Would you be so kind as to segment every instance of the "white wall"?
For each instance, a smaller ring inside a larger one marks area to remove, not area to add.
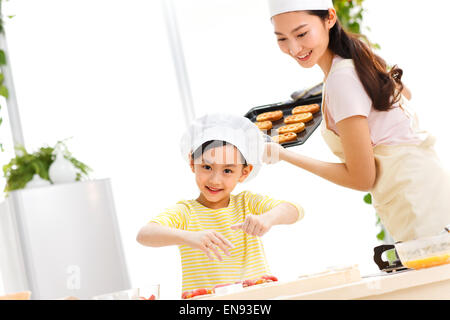
[[[69,147],[75,156],[94,168],[93,178],[111,177],[113,184],[117,210],[131,278],[135,287],[157,282],[161,284],[161,298],[178,298],[180,294],[181,270],[177,247],[152,249],[139,246],[135,240],[137,230],[153,216],[179,199],[194,198],[198,192],[191,173],[179,155],[178,142],[184,126],[181,104],[160,4],[156,1],[135,0],[131,1],[103,0],[87,1],[24,0],[7,2],[5,12],[17,16],[6,22],[12,63],[27,149],[32,151],[44,144],[52,145],[58,140],[70,137]],[[192,1],[175,0],[196,113],[200,116],[206,112],[223,110],[243,114],[255,106],[287,100],[293,91],[316,84],[323,76],[318,68],[305,70],[279,52],[269,20],[265,1],[196,0]],[[303,273],[321,270],[332,265],[358,263],[363,273],[378,272],[372,260],[372,248],[377,245],[374,210],[362,201],[363,193],[341,188],[299,169],[280,163],[263,169],[257,179],[239,186],[236,192],[246,189],[301,203],[306,209],[306,218],[294,226],[277,226],[263,238],[272,273],[283,279],[291,279]],[[366,22],[371,28],[370,39],[381,44],[380,54],[391,64],[397,64],[405,70],[404,79],[413,92],[415,104],[423,125],[438,137],[436,148],[444,163],[450,164],[450,153],[447,149],[449,105],[445,96],[449,67],[446,63],[446,29],[444,13],[450,9],[450,3],[436,0],[427,1],[427,8],[440,7],[436,12],[424,14],[422,2],[409,0],[406,8],[403,1],[367,0]],[[336,161],[317,132],[304,146],[295,147],[295,151],[326,161]],[[0,128],[4,143],[9,139],[8,124],[7,120]],[[12,156],[10,142],[1,158],[2,165]]]

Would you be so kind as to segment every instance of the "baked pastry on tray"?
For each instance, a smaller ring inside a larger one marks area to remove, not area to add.
[[[300,123],[297,123],[286,125],[283,126],[278,128],[277,130],[279,134],[282,134],[290,132],[296,133],[303,132],[301,131],[305,130],[305,124],[302,122],[298,122]]]
[[[268,121],[256,122],[255,123],[255,124],[259,129],[264,130],[268,130],[272,129],[273,125],[272,122],[267,120]]]
[[[281,110],[277,110],[277,111],[266,112],[258,115],[255,119],[259,122],[266,121],[276,121],[281,119],[282,117],[283,119],[283,113]]]
[[[309,112],[313,114],[319,111],[320,109],[320,108],[319,104],[308,104],[310,105],[306,105],[298,106],[292,109],[292,114],[307,113]]]
[[[297,139],[297,134],[293,132],[289,132],[287,133],[282,134],[275,136],[273,136],[272,139],[273,141],[280,144],[283,143],[287,142],[294,141]]]
[[[312,113],[308,112],[309,113],[301,113],[289,116],[288,116],[284,119],[284,123],[289,124],[301,122],[305,122],[304,123],[312,120],[313,118],[313,117]]]

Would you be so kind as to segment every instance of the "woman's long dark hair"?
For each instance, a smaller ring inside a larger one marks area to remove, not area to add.
[[[345,59],[353,59],[356,71],[365,90],[371,99],[375,109],[381,111],[387,111],[396,103],[400,100],[403,88],[403,84],[401,80],[403,73],[402,69],[395,66],[388,71],[386,62],[372,51],[369,45],[361,40],[362,35],[353,34],[345,31],[337,19],[335,24],[331,29],[329,35],[329,43],[328,47],[333,53],[338,55]],[[319,17],[324,20],[330,16],[328,10],[313,10],[308,13]]]

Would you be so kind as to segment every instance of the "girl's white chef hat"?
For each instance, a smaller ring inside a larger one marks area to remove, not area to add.
[[[295,11],[310,10],[327,10],[334,7],[333,6],[332,0],[269,0],[269,4],[270,16],[272,17],[279,14],[287,12]]]
[[[229,114],[216,113],[214,114],[208,114],[195,120],[191,123],[182,137],[180,143],[182,157],[186,160],[190,161],[189,155],[206,142],[214,140],[224,141],[233,145],[238,149],[248,164],[253,165],[253,169],[245,181],[247,181],[256,176],[261,167],[265,145],[265,138],[259,128],[246,117]]]

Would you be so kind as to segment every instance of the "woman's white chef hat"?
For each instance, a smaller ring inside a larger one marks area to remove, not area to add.
[[[235,146],[240,152],[248,164],[253,165],[253,169],[245,181],[247,181],[256,176],[261,167],[265,145],[265,139],[259,128],[246,117],[229,114],[216,113],[214,114],[208,114],[195,120],[191,123],[182,137],[180,143],[182,157],[186,160],[190,161],[189,157],[191,153],[195,151],[206,142],[214,140],[224,141]]]
[[[312,10],[327,10],[334,7],[333,6],[332,0],[269,0],[269,4],[270,16],[272,17],[279,14],[287,12],[295,11]]]

